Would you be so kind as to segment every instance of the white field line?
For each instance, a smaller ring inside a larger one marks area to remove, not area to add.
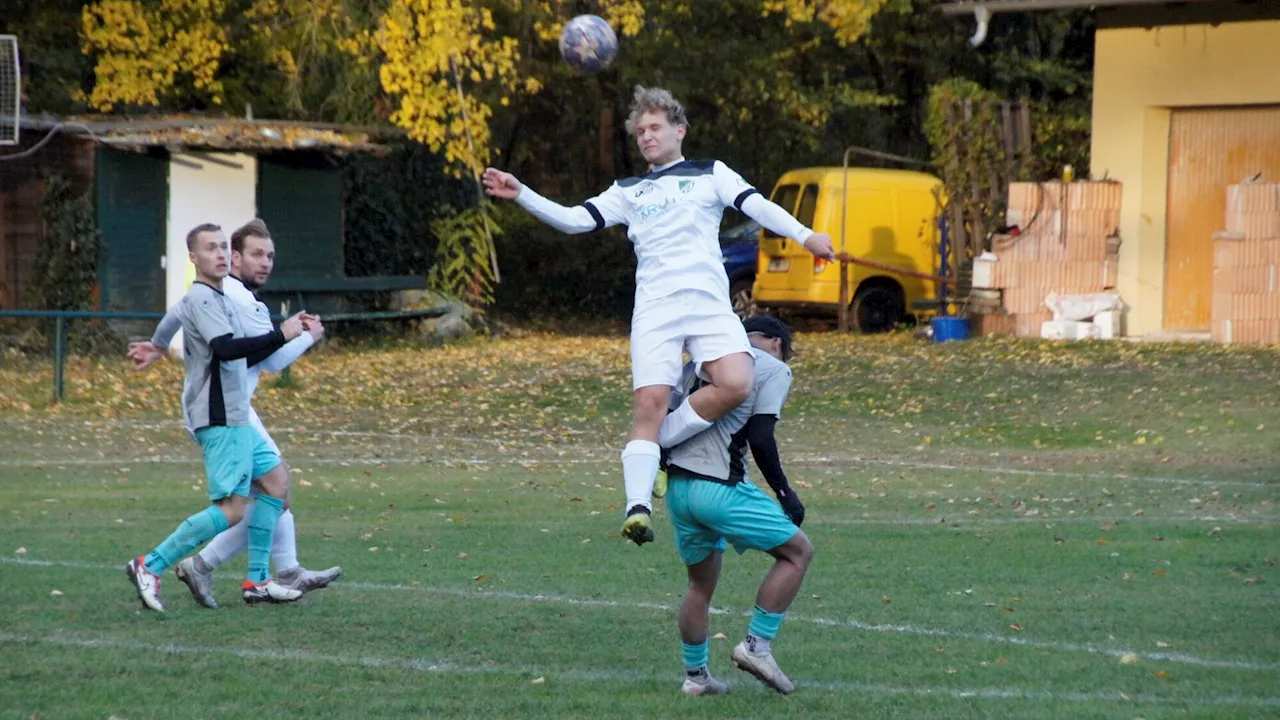
[[[676,682],[678,674],[639,673],[631,670],[552,669],[518,665],[468,665],[446,660],[329,654],[287,649],[253,649],[171,644],[155,644],[105,637],[93,638],[59,635],[36,637],[0,632],[0,643],[15,645],[49,645],[75,648],[124,650],[153,654],[224,656],[247,660],[260,660],[448,674],[508,675],[582,681],[602,681],[640,684]],[[1038,702],[1117,703],[1200,707],[1211,706],[1280,707],[1280,697],[1266,697],[1231,695],[1181,698],[1144,694],[1130,695],[1118,692],[1083,693],[1079,692],[1028,691],[1011,688],[906,687],[871,683],[852,683],[844,681],[807,681],[797,680],[798,687],[867,694]],[[734,676],[729,683],[736,688],[755,684]]]
[[[1132,515],[1130,511],[1110,512],[1103,510],[1090,515],[995,517],[973,516],[965,514],[939,514],[940,519],[924,517],[828,517],[812,516],[811,521],[816,525],[883,526],[936,526],[940,528],[958,528],[977,525],[986,526],[1032,524],[1084,524],[1109,520],[1119,523],[1228,523],[1240,525],[1269,526],[1280,524],[1280,518],[1219,515],[1191,515],[1183,514],[1164,516],[1157,514]],[[46,470],[59,468],[88,466],[127,467],[148,463],[175,465],[199,465],[202,461],[196,459],[152,457],[117,460],[93,459],[70,460],[55,462],[24,462],[0,460],[0,467],[39,467]],[[332,466],[363,466],[396,463],[385,459],[309,458],[294,465],[294,470],[305,469],[306,464]],[[422,464],[438,464],[453,468],[487,464],[481,460],[448,462],[421,458]],[[586,462],[581,460],[556,460],[561,464],[576,464]],[[957,506],[957,510],[963,510],[963,506]]]
[[[1028,517],[997,517],[971,516],[962,514],[942,516],[938,518],[852,517],[825,517],[816,515],[811,518],[815,525],[892,526],[935,526],[939,528],[963,529],[999,525],[1042,525],[1046,527],[1069,524],[1095,524],[1110,520],[1119,525],[1130,523],[1150,524],[1173,523],[1226,523],[1242,525],[1272,526],[1280,523],[1280,518],[1258,517],[1171,515],[1147,514],[1133,517],[1128,511],[1111,514],[1100,512],[1093,515],[1038,516]]]
[[[994,466],[972,466],[911,460],[902,460],[839,454],[835,455],[800,455],[788,459],[788,464],[805,465],[840,465],[853,466],[864,464],[953,472],[971,472],[1038,477],[1082,478],[1169,484],[1254,487],[1280,489],[1280,483],[1157,476],[1121,473],[1078,472]],[[526,445],[540,447],[546,445],[544,440],[499,439],[491,437],[398,433],[394,431],[354,431],[283,427],[272,427],[272,434],[293,434],[359,438],[363,437],[510,446]],[[465,462],[470,464],[523,463],[531,462],[569,464],[611,462],[615,460],[613,449],[587,447],[573,447],[576,458],[553,457],[545,458],[515,458],[496,462],[489,459],[448,459],[453,462]],[[363,463],[413,464],[442,462],[438,457],[413,457],[409,458],[315,458],[302,461],[322,464]],[[124,427],[143,430],[182,430],[181,424],[127,421],[84,421],[84,427]],[[196,462],[155,457],[119,460],[88,459],[74,464],[101,464],[155,462]],[[72,462],[0,460],[0,466],[21,466],[33,464],[72,464]],[[593,457],[592,452],[603,453]]]
[[[859,631],[961,639],[989,643],[1058,651],[1078,652],[1117,658],[1130,654],[1150,660],[1177,663],[1202,667],[1271,672],[1280,671],[1280,664],[1245,660],[1229,660],[1202,658],[1181,653],[1149,652],[1076,643],[1032,640],[1023,637],[930,628],[906,624],[872,624],[853,619],[840,620],[821,617],[787,614],[788,621]],[[473,599],[510,600],[587,607],[602,607],[655,610],[673,612],[677,610],[676,604],[613,600],[489,590],[477,591],[458,588],[344,581],[333,587],[357,590],[418,592],[423,594]],[[55,561],[0,557],[0,564],[103,570],[120,570],[123,566],[71,561]],[[748,612],[738,613],[713,607],[713,614],[750,616]]]
[[[982,473],[1001,475],[1108,480],[1121,484],[1136,483],[1245,487],[1280,490],[1280,483],[1139,475],[1123,473],[1117,474],[960,465],[857,457],[839,458],[827,456],[801,456],[787,459],[788,465],[845,465],[872,464],[923,470]],[[592,456],[590,449],[574,451],[575,457],[538,457],[516,456],[502,459],[429,456],[356,458],[350,457],[331,458],[327,457],[288,456],[292,464],[302,468],[308,465],[445,465],[573,465],[611,463],[617,460],[611,452]],[[103,466],[151,463],[168,464],[199,464],[201,460],[196,456],[179,458],[155,455],[129,458],[0,459],[0,467],[67,466]],[[497,445],[511,445],[515,443],[491,439],[474,441]],[[380,437],[405,437],[372,433]],[[435,438],[444,441],[454,441],[458,438]]]

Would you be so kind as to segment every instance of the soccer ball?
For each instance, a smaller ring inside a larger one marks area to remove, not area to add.
[[[615,59],[618,51],[618,43],[616,34],[609,24],[602,18],[594,15],[579,15],[566,23],[559,39],[559,48],[563,58],[574,70],[585,73],[597,73],[609,67]]]

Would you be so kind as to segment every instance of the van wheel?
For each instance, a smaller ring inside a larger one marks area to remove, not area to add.
[[[887,332],[897,327],[904,317],[905,310],[901,296],[889,288],[881,286],[869,286],[859,290],[852,303],[852,313],[856,329],[865,334],[880,333]]]
[[[758,310],[753,298],[754,277],[748,276],[734,281],[730,288],[730,297],[733,310],[740,320],[757,314]]]

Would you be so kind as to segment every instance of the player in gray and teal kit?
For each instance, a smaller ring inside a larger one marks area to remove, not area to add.
[[[708,636],[710,603],[720,574],[724,550],[730,542],[740,554],[750,548],[771,554],[777,560],[759,587],[746,638],[732,650],[733,664],[784,695],[795,687],[774,661],[770,646],[787,611],[798,591],[813,554],[813,546],[801,528],[805,508],[788,484],[779,459],[773,431],[790,388],[791,372],[785,362],[791,355],[791,336],[785,325],[773,317],[752,317],[743,322],[754,354],[754,385],[747,400],[704,431],[671,449],[665,466],[668,474],[667,505],[675,527],[677,548],[687,568],[689,585],[680,609],[679,624],[686,675],[682,689],[688,695],[728,693],[728,687],[708,673]],[[778,500],[770,499],[746,477],[745,451],[748,447]],[[682,383],[673,395],[671,407],[678,407],[682,395],[695,391],[700,382],[692,364],[686,367]]]
[[[279,329],[256,337],[244,337],[238,313],[222,292],[222,282],[229,271],[229,243],[217,225],[200,225],[187,234],[188,253],[196,269],[196,281],[178,305],[184,336],[185,381],[182,401],[186,425],[202,447],[211,505],[188,519],[148,555],[131,560],[124,568],[145,608],[164,611],[159,596],[160,574],[204,542],[243,519],[252,481],[257,481],[262,492],[249,517],[249,573],[242,589],[245,602],[290,602],[303,594],[270,581],[268,567],[274,529],[286,503],[289,476],[276,451],[250,426],[247,365],[266,357],[303,331],[307,316],[300,314],[286,320]]]

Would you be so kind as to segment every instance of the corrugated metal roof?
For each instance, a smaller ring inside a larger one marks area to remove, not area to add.
[[[396,128],[269,120],[169,116],[144,118],[86,117],[40,117],[24,117],[20,123],[23,130],[48,130],[61,124],[63,132],[89,134],[103,144],[120,147],[164,147],[177,150],[194,149],[258,152],[286,150],[326,150],[336,152],[376,152],[386,147],[379,140],[404,134]]]
[[[1128,6],[1186,4],[1204,2],[1212,2],[1216,0],[954,0],[940,5],[940,10],[945,14],[952,15],[973,13],[977,7],[985,7],[990,13],[1007,12],[1020,12],[1063,9],[1106,8]]]

